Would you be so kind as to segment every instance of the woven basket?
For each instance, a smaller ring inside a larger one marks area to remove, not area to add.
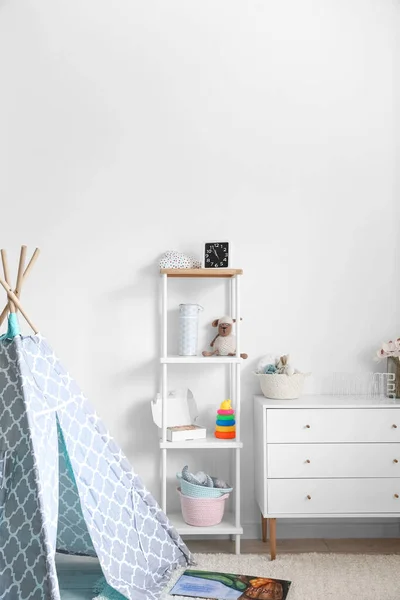
[[[202,527],[213,526],[219,524],[223,518],[225,507],[225,502],[228,498],[230,494],[225,494],[217,498],[195,498],[186,496],[182,493],[180,488],[176,488],[180,497],[182,514],[184,521],[189,525]]]
[[[295,399],[299,397],[303,390],[305,379],[308,374],[304,373],[296,373],[289,376],[285,374],[264,374],[254,373],[259,379],[262,391],[265,397],[272,399],[284,400]]]
[[[215,488],[207,487],[190,483],[183,479],[181,473],[177,473],[176,477],[177,476],[181,490],[183,495],[194,498],[218,498],[224,495],[233,491],[233,488]]]

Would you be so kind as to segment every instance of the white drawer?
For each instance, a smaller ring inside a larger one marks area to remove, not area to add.
[[[362,443],[360,444],[267,444],[267,472],[269,478],[331,478],[372,477],[376,478],[393,477],[400,477],[400,444],[371,444]]]
[[[290,480],[276,479],[267,481],[268,513],[272,515],[287,514],[327,514],[400,513],[400,499],[394,495],[400,496],[400,479],[376,479],[372,478],[367,479],[294,479]]]
[[[302,409],[267,409],[267,443],[301,443],[356,442],[400,442],[400,409],[323,409],[306,408]]]

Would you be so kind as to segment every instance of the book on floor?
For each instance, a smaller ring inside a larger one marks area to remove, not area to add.
[[[291,585],[291,581],[267,577],[241,575],[217,572],[203,571],[189,569],[184,572],[168,594],[175,596],[183,596],[216,600],[286,600]]]

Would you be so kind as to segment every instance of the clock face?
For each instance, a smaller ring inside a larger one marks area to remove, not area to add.
[[[204,250],[204,268],[228,268],[229,264],[229,242],[206,242]]]

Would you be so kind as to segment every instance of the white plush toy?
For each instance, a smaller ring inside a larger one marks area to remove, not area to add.
[[[267,365],[273,365],[275,366],[277,359],[276,355],[271,354],[267,354],[262,357],[259,361],[257,367],[257,373],[263,374],[265,371],[265,367],[267,367]]]
[[[270,354],[262,357],[259,361],[257,369],[257,373],[267,373],[286,374],[290,376],[297,372],[298,372],[289,362],[290,358],[290,354],[277,356]]]
[[[211,356],[215,355],[220,356],[236,356],[236,336],[232,333],[233,323],[236,321],[229,316],[224,316],[219,319],[214,320],[212,323],[212,327],[218,327],[218,333],[209,345],[214,349],[211,351],[203,351],[203,356]],[[243,359],[247,359],[248,355],[244,353],[239,354]]]
[[[290,356],[288,355],[282,355],[279,359],[276,365],[277,371],[277,373],[281,374],[285,374],[289,376],[293,375],[295,373],[295,369],[290,365],[289,360]]]
[[[159,264],[160,268],[171,268],[184,269],[201,268],[201,262],[188,255],[174,250],[165,252],[160,260]]]

